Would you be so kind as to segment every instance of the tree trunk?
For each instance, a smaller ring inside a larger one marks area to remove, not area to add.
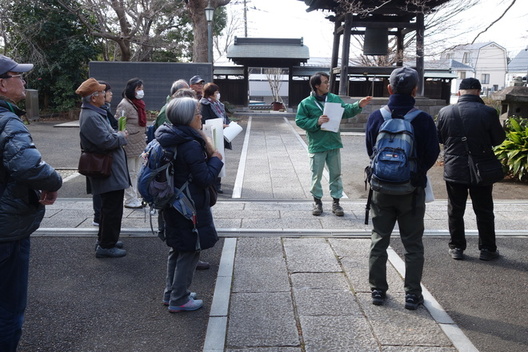
[[[194,32],[193,55],[193,62],[208,62],[208,26],[205,15],[205,9],[210,1],[211,6],[215,9],[218,7],[227,5],[231,0],[188,0],[187,4],[193,24]]]
[[[208,62],[208,33],[207,22],[205,16],[205,9],[208,3],[208,0],[189,0],[187,4],[191,17],[193,23],[194,31],[193,56],[193,62]]]

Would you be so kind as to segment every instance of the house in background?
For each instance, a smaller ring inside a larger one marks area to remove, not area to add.
[[[506,80],[507,85],[512,86],[515,79],[520,77],[520,79],[526,86],[528,75],[528,47],[519,52],[510,62],[508,65],[508,72]]]
[[[460,81],[465,78],[477,78],[481,82],[483,94],[488,95],[492,92],[497,91],[506,87],[506,74],[508,71],[506,49],[494,42],[487,42],[468,45],[460,45],[446,51],[442,54],[441,59],[453,60],[465,66],[459,66],[456,70],[452,67],[453,71],[457,72],[458,78],[454,84],[455,88],[454,93],[458,88]]]
[[[441,59],[439,60],[426,61],[425,64],[424,62],[426,71],[444,72],[445,75],[450,74],[451,82],[450,88],[451,96],[451,103],[456,102],[457,99],[456,94],[458,91],[459,83],[461,79],[460,77],[474,77],[466,73],[469,72],[474,72],[473,68],[470,66],[453,59]]]

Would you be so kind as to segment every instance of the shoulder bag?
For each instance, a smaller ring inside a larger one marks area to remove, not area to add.
[[[87,152],[82,149],[81,154],[79,161],[78,168],[79,173],[83,175],[88,177],[101,179],[108,178],[111,174],[111,170],[113,159],[112,153],[101,153]]]

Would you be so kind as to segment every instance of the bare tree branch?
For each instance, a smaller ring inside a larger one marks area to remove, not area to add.
[[[484,30],[477,34],[477,36],[475,37],[471,43],[472,44],[474,44],[477,39],[480,35],[484,33],[496,23],[504,17],[511,7],[515,4],[516,0],[512,0],[511,4],[510,4],[500,16],[487,27]]]

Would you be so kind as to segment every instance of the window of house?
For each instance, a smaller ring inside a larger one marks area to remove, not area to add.
[[[481,84],[489,84],[490,82],[490,74],[482,74],[481,77]]]
[[[461,61],[465,64],[468,64],[470,59],[470,53],[468,52],[464,52],[463,56],[463,60]]]
[[[460,74],[460,79],[465,79],[466,77],[466,72],[465,71],[461,71]]]

